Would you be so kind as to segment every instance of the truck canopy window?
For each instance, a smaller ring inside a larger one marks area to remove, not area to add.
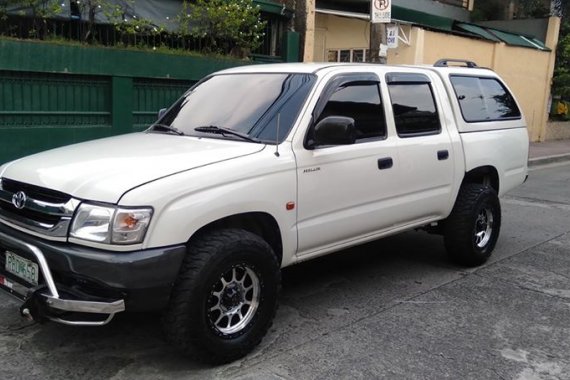
[[[452,75],[451,82],[458,100],[463,117],[466,122],[478,122],[517,119],[521,119],[521,114],[513,97],[502,83],[495,78]]]

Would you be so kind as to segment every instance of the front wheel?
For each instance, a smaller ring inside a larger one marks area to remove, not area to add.
[[[498,197],[494,189],[485,185],[473,183],[464,183],[460,190],[454,208],[444,224],[444,238],[446,249],[453,260],[460,264],[468,266],[475,266],[480,265],[487,261],[493,251],[499,235],[501,223],[501,210]]]
[[[232,361],[247,354],[259,343],[271,325],[276,309],[280,283],[280,269],[277,259],[270,246],[260,237],[245,230],[233,229],[225,229],[204,234],[189,243],[188,254],[183,263],[179,277],[175,284],[169,305],[163,317],[163,327],[167,340],[199,360],[214,363],[223,363]]]

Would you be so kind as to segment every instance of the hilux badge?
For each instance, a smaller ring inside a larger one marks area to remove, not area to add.
[[[22,191],[18,191],[20,192],[15,193],[12,198],[12,204],[18,209],[23,209],[25,205],[27,198],[26,194]]]

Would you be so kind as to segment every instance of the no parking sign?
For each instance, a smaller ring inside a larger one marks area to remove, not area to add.
[[[391,0],[371,0],[371,23],[391,23]]]

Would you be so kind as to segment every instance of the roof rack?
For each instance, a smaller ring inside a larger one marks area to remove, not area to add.
[[[467,60],[455,59],[439,59],[434,65],[434,67],[448,67],[450,62],[455,63],[460,63],[465,65],[465,67],[472,68],[478,68],[478,66],[475,62]]]

